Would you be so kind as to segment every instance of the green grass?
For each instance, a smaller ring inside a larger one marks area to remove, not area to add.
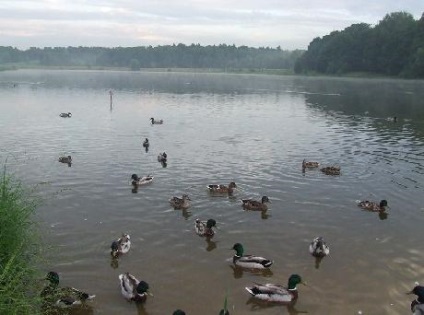
[[[40,300],[39,296],[40,284],[37,265],[38,267],[40,260],[40,244],[37,230],[37,226],[34,220],[34,214],[38,202],[36,198],[17,181],[10,176],[6,174],[6,168],[3,169],[0,181],[0,314],[4,315],[15,314],[23,315],[30,314],[34,315],[41,314],[40,309]]]

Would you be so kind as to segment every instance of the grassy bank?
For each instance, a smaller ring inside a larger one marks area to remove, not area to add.
[[[39,285],[37,267],[39,261],[40,253],[39,240],[35,223],[33,220],[37,203],[35,198],[17,181],[7,174],[5,168],[1,175],[0,184],[0,314],[17,314],[21,315],[32,314],[40,314]]]

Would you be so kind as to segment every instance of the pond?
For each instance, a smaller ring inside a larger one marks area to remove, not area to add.
[[[294,314],[305,313],[323,315],[356,314],[407,314],[412,296],[404,295],[418,282],[424,282],[424,253],[422,240],[424,219],[423,193],[424,155],[424,82],[395,80],[195,73],[38,70],[0,71],[0,130],[0,162],[27,185],[34,188],[45,199],[38,212],[50,264],[40,268],[59,272],[63,286],[71,285],[97,296],[88,309],[72,310],[71,314],[170,314],[179,307],[189,314],[218,315],[227,295],[230,314]],[[300,274],[307,286],[298,285],[299,297],[294,308],[260,303],[251,299],[245,287],[255,283],[278,283],[286,285],[290,274]],[[154,296],[138,307],[121,296],[118,275],[127,271],[148,283]],[[232,248],[238,242],[244,245],[245,253],[267,257],[274,261],[269,271],[257,273],[232,267]],[[123,233],[131,234],[131,250],[116,261],[111,260],[110,244]],[[309,244],[316,236],[322,236],[330,247],[330,254],[318,264],[308,251]],[[209,241],[195,234],[194,223],[197,218],[204,220],[212,218],[217,221],[216,235]],[[266,212],[244,210],[240,199],[259,198],[267,195],[271,202]],[[301,171],[303,159],[320,162],[321,166],[341,166],[340,176],[329,176],[316,169]],[[359,200],[379,201],[386,198],[389,206],[385,214],[363,211],[356,205]],[[237,184],[234,194],[211,195],[206,188],[210,184],[228,184],[233,181]],[[184,194],[190,195],[191,208],[176,211],[167,200]],[[140,175],[154,175],[154,181],[135,190],[129,183],[133,173]],[[168,155],[166,168],[156,159],[161,151]],[[58,162],[59,156],[72,156],[72,166]],[[163,124],[151,124],[150,117],[164,120]],[[72,112],[71,118],[58,117],[61,112]],[[150,145],[147,153],[142,145],[146,137]]]

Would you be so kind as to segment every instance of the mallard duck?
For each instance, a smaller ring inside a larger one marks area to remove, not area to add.
[[[68,113],[62,113],[58,116],[65,118],[69,118],[73,116],[72,115],[69,111]]]
[[[227,186],[219,184],[211,184],[207,185],[208,190],[213,193],[225,193],[232,194],[234,190],[237,186],[235,183],[236,182],[232,182]]]
[[[206,221],[201,221],[200,219],[196,219],[195,222],[195,231],[199,236],[203,236],[210,237],[210,238],[214,236],[215,232],[212,228],[216,226],[216,221],[213,219],[209,219]]]
[[[162,119],[160,120],[156,120],[152,117],[153,118],[150,118],[152,124],[163,124],[163,120]]]
[[[71,164],[72,162],[72,158],[70,155],[68,156],[59,157],[58,161],[62,163],[64,163]]]
[[[139,186],[151,183],[153,181],[154,177],[151,175],[144,176],[140,178],[137,174],[132,174],[131,179],[131,184],[135,186]]]
[[[311,161],[307,161],[304,159],[302,163],[302,167],[303,169],[310,168],[315,168],[319,167],[320,163],[318,162]]]
[[[245,209],[249,210],[253,210],[266,211],[268,208],[267,204],[265,204],[271,202],[267,196],[263,196],[261,200],[262,201],[259,201],[251,199],[242,199],[242,207]]]
[[[255,269],[265,269],[270,267],[273,263],[274,262],[270,260],[263,257],[251,255],[243,255],[244,253],[244,249],[242,245],[243,244],[237,243],[231,248],[236,251],[236,253],[233,257],[233,261],[234,265],[244,268]]]
[[[286,303],[290,303],[294,301],[298,298],[297,284],[303,284],[301,277],[296,274],[290,276],[288,283],[287,289],[280,285],[274,284],[262,284],[264,285],[257,284],[250,287],[246,287],[246,290],[254,297],[258,299],[270,302]]]
[[[176,197],[175,196],[170,199],[169,200],[170,204],[175,208],[173,209],[186,209],[190,207],[190,203],[189,201],[191,200],[188,195],[184,194],[183,196],[182,194],[182,198]]]
[[[166,152],[162,152],[164,153],[159,153],[158,158],[157,156],[158,162],[165,163],[167,162],[167,156]]]
[[[329,248],[329,246],[327,246],[322,237],[317,237],[310,243],[309,248],[309,253],[315,257],[323,257],[328,255],[330,251]]]
[[[122,234],[122,237],[121,237],[111,243],[111,254],[113,258],[115,258],[122,254],[126,254],[130,249],[131,246],[130,235],[126,234]]]
[[[365,201],[361,201],[358,203],[358,207],[359,207],[366,210],[376,212],[384,212],[388,206],[387,200],[381,200],[380,203],[379,203],[366,200]]]
[[[140,281],[132,275],[128,272],[119,275],[122,296],[123,295],[128,301],[145,302],[149,289],[148,283],[144,281]]]
[[[321,170],[324,174],[329,175],[340,175],[341,168],[338,166],[330,166],[322,168],[321,169]]]
[[[143,143],[143,147],[147,149],[149,146],[149,142],[148,138],[145,138],[145,141]]]
[[[424,313],[424,286],[422,286],[417,283],[416,282],[416,286],[409,292],[406,293],[409,294],[413,294],[417,295],[417,298],[411,302],[411,311],[412,311],[414,315],[423,315]]]
[[[59,288],[59,276],[57,272],[51,271],[47,274],[45,279],[49,281],[49,283],[44,289],[41,294],[42,297],[51,302],[57,306],[62,307],[70,307],[76,305],[80,305],[86,302],[86,301],[94,299],[95,295],[90,295],[86,293],[72,287],[67,287]]]

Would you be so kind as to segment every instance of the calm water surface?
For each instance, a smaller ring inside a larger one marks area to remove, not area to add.
[[[165,315],[180,307],[190,314],[218,315],[227,291],[231,314],[312,314],[325,315],[354,314],[408,314],[411,297],[404,294],[418,281],[424,282],[424,250],[422,241],[424,218],[423,194],[424,154],[424,81],[404,81],[198,74],[73,71],[16,71],[0,73],[0,161],[30,186],[36,185],[45,202],[38,210],[46,245],[51,246],[50,265],[41,268],[60,272],[62,285],[71,285],[97,295],[91,309],[71,312],[75,314],[133,314]],[[294,309],[255,303],[243,288],[255,282],[273,282],[285,284],[292,273],[299,273],[309,285],[299,287],[299,299]],[[148,282],[154,295],[141,308],[125,301],[120,294],[118,275],[126,270]],[[258,254],[275,260],[270,273],[260,274],[231,268],[232,244],[242,242],[247,254]],[[111,266],[109,246],[124,231],[132,236],[132,250],[119,260],[119,266]],[[194,234],[194,218],[217,220],[219,230],[210,243]],[[315,236],[324,236],[331,249],[330,256],[323,259],[318,267],[308,251],[308,245]],[[319,161],[324,165],[339,164],[342,169],[342,176],[327,176],[316,170],[301,171],[302,159]],[[360,199],[389,200],[388,217],[362,211],[355,204]],[[268,196],[272,202],[267,213],[242,210],[239,198]],[[206,190],[206,184],[217,183],[227,184],[234,180],[239,187],[233,198],[210,196]],[[173,210],[168,203],[168,198],[185,193],[190,194],[192,205],[189,211]],[[128,180],[132,173],[155,176],[154,182],[133,192]],[[168,165],[165,169],[156,161],[157,154],[164,151],[168,153]],[[57,162],[60,155],[72,155],[72,167]],[[165,120],[163,125],[150,125],[149,117]],[[149,152],[143,151],[142,142],[147,137],[151,143]],[[72,112],[72,119],[59,118],[60,112]],[[112,106],[109,101],[110,88],[114,93]],[[398,116],[397,124],[389,119]]]

